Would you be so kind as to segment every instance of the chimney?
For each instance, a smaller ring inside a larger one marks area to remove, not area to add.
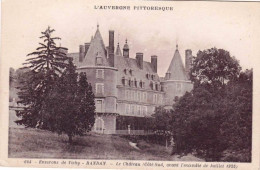
[[[114,49],[114,32],[113,30],[109,30],[109,42],[108,55],[111,68],[112,66],[113,68],[115,64]]]
[[[192,51],[190,49],[186,49],[188,50],[185,50],[185,70],[187,74],[188,76],[191,68],[192,60]]]
[[[85,55],[87,53],[90,46],[90,43],[85,43]],[[85,57],[85,56],[84,55],[84,57]]]
[[[85,49],[84,45],[80,45],[79,48],[79,62],[82,62],[85,56]]]
[[[153,69],[157,74],[157,56],[156,55],[152,55],[151,58],[151,64]]]
[[[109,30],[109,52],[107,53],[114,53],[114,31],[113,30]]]
[[[137,64],[140,69],[143,69],[143,53],[136,53],[136,60]]]

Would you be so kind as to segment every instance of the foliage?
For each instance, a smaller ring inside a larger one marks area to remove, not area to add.
[[[94,96],[91,86],[87,81],[86,75],[82,73],[78,76],[76,69],[71,60],[67,60],[69,59],[64,52],[67,48],[60,47],[56,47],[54,40],[61,39],[57,37],[52,38],[51,35],[54,30],[49,27],[40,38],[43,39],[44,43],[39,43],[40,47],[34,52],[27,55],[29,56],[36,55],[36,57],[27,59],[26,67],[27,71],[19,76],[19,90],[18,95],[20,103],[25,106],[23,110],[17,110],[17,116],[22,118],[15,123],[22,124],[26,127],[45,129],[59,134],[66,133],[69,137],[69,142],[72,143],[72,137],[76,135],[83,135],[88,130],[90,130],[94,123],[94,115],[95,111]]]
[[[192,80],[195,84],[194,88],[191,92],[187,92],[184,96],[179,99],[174,106],[172,125],[172,131],[176,147],[176,152],[180,154],[183,153],[195,153],[209,161],[240,161],[247,162],[251,161],[252,131],[252,70],[248,70],[244,72],[240,72],[240,67],[237,61],[233,58],[229,57],[229,53],[223,50],[218,50],[214,48],[200,52],[195,60],[191,73],[193,77]]]
[[[238,77],[239,73],[241,69],[238,62],[235,58],[230,56],[229,52],[226,51],[222,49],[213,48],[202,51],[197,52],[197,57],[193,59],[192,65],[191,72],[190,71],[192,81],[195,82],[195,85],[200,84],[208,84],[217,88],[217,86],[221,86],[227,83],[228,81]]]
[[[60,47],[56,47],[54,40],[61,39],[57,37],[51,37],[54,30],[49,27],[43,32],[41,38],[39,39],[43,39],[43,43],[38,43],[41,45],[35,51],[27,55],[30,58],[26,60],[27,62],[23,64],[28,66],[23,67],[29,70],[20,82],[20,86],[17,88],[21,91],[18,92],[19,102],[20,103],[25,106],[24,110],[17,111],[17,116],[23,118],[17,122],[18,124],[22,124],[28,127],[36,127],[41,128],[48,129],[48,110],[49,100],[48,98],[51,91],[58,79],[60,75],[67,65],[66,61],[68,59],[66,55],[62,50],[66,50],[66,48]],[[31,56],[36,56],[32,58]]]
[[[94,124],[95,107],[94,100],[94,95],[92,91],[91,86],[87,81],[86,75],[82,73],[80,74],[79,81],[77,81],[78,77],[75,66],[73,64],[70,60],[69,66],[64,72],[55,87],[50,94],[49,99],[49,106],[50,110],[48,120],[48,126],[50,130],[56,132],[60,134],[64,133],[68,135],[70,144],[72,141],[72,137],[76,135],[80,135],[82,136],[85,132],[90,130]]]
[[[156,134],[166,136],[164,137],[168,137],[171,136],[170,129],[171,131],[172,110],[167,110],[165,109],[161,106],[155,108],[155,114],[152,115],[153,118],[154,116],[154,126],[153,128]]]

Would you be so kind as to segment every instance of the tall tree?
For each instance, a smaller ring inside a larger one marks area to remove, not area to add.
[[[77,91],[77,82],[78,74],[76,73],[76,69],[72,62],[73,61],[69,61],[69,65],[65,70],[56,84],[49,96],[48,108],[52,108],[50,110],[48,125],[48,126],[51,131],[56,132],[59,134],[66,133],[69,137],[69,141],[71,144],[72,140],[72,136],[77,133],[79,124],[77,124],[78,116],[78,104],[75,99],[76,99]]]
[[[30,69],[28,72],[28,76],[26,80],[21,82],[20,91],[18,94],[19,99],[19,103],[25,106],[24,110],[17,111],[17,116],[22,118],[16,123],[23,124],[27,127],[47,128],[48,116],[48,101],[49,103],[48,97],[59,76],[62,72],[67,66],[67,62],[66,62],[68,58],[64,52],[67,49],[63,47],[57,47],[54,41],[61,39],[57,37],[52,37],[52,34],[55,30],[48,27],[45,32],[40,33],[43,35],[39,38],[44,40],[39,44],[40,46],[33,52],[27,55],[29,58],[25,64],[24,62],[25,68]]]
[[[237,78],[241,70],[239,63],[235,58],[230,56],[229,52],[222,49],[213,48],[202,51],[197,52],[197,57],[193,59],[193,65],[191,69],[191,78],[194,83],[195,81],[195,85],[207,85],[211,87],[214,86],[215,88],[220,87],[221,87],[229,81],[234,79]]]
[[[194,89],[190,92],[185,94],[174,106],[172,130],[177,148],[177,152],[182,153],[195,153],[209,161],[238,161],[249,162],[251,158],[252,130],[252,71],[241,72],[241,68],[235,58],[230,56],[228,52],[220,49],[221,50],[214,48],[198,52],[197,56],[194,60],[191,70],[192,80],[195,84]]]
[[[82,132],[85,130],[90,131],[94,124],[95,120],[95,102],[94,97],[95,99],[94,93],[93,93],[91,84],[87,82],[87,78],[85,73],[80,73],[79,77],[77,94],[77,98],[76,100],[79,106],[79,116],[83,121]],[[81,123],[82,125],[82,122]]]

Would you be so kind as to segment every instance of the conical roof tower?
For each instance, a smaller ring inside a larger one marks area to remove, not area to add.
[[[97,29],[95,34],[92,40],[91,39],[91,43],[87,53],[81,65],[86,66],[94,66],[96,65],[109,66],[109,64],[106,55],[106,49],[104,44],[103,39],[100,33],[99,29],[99,25],[97,25]],[[97,62],[97,58],[99,58],[98,60],[101,61],[102,63],[101,65],[99,61],[98,65]]]
[[[118,42],[117,46],[115,55],[116,54],[118,56],[122,56],[122,53]]]
[[[183,63],[178,49],[178,45],[176,45],[176,49],[173,57],[170,64],[168,69],[166,75],[165,79],[170,80],[177,80],[188,81],[188,80]]]

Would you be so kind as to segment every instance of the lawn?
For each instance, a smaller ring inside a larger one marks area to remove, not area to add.
[[[74,159],[108,159],[131,160],[165,160],[188,161],[204,161],[191,155],[189,155],[179,158],[178,159],[178,155],[170,156],[169,151],[163,146],[155,144],[148,143],[142,140],[138,142],[138,146],[141,150],[138,150],[133,147],[129,145],[129,140],[115,135],[102,135],[94,133],[89,133],[88,135],[80,137],[75,137],[73,146],[67,143],[68,138],[65,134],[60,136],[51,132],[42,130],[34,129],[17,128],[11,127],[9,130],[9,158],[51,158]]]

